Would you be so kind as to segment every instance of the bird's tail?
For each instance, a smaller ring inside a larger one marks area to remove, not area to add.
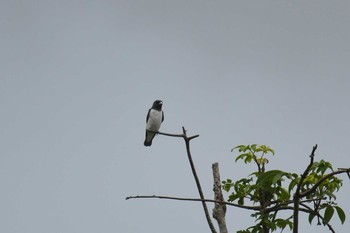
[[[147,141],[147,139],[146,138],[144,142],[144,146],[146,146],[147,147],[152,145],[152,141]]]
[[[154,139],[155,133],[153,132],[149,132],[151,131],[146,130],[146,134],[144,144],[144,146],[150,146],[152,145],[153,137]]]

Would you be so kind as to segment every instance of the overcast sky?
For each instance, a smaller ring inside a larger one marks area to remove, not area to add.
[[[220,162],[221,178],[239,179],[254,171],[254,166],[234,163],[235,155],[229,150],[239,144],[267,144],[277,151],[267,168],[302,173],[307,165],[313,145],[317,143],[316,160],[324,159],[332,163],[335,167],[350,167],[349,153],[350,125],[350,77],[350,1],[312,1],[109,1],[32,1],[0,0],[0,165],[0,232],[11,233],[145,233],[210,232],[200,203],[181,202],[161,200],[124,200],[129,195],[165,195],[181,197],[199,197],[181,139],[157,136],[149,149],[143,146],[146,114],[155,99],[163,99],[165,116],[161,131],[181,134],[181,127],[186,126],[189,135],[200,134],[192,143],[192,153],[206,197],[213,198],[211,166],[212,162]],[[228,208],[227,223],[231,233],[246,228],[255,223],[249,216],[252,212]],[[344,185],[336,200],[350,216],[350,180],[342,176]],[[324,226],[310,226],[303,214],[300,232],[322,233],[329,232]],[[349,219],[343,226],[337,217],[331,222],[338,233],[347,233],[350,228]]]

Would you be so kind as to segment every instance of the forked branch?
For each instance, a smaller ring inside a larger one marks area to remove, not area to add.
[[[205,199],[200,182],[197,174],[193,160],[191,155],[190,146],[190,141],[195,138],[199,137],[199,135],[189,136],[187,136],[186,128],[182,127],[182,134],[173,134],[161,132],[157,132],[158,134],[166,136],[175,137],[181,137],[183,138],[185,142],[187,155],[191,168],[196,184],[200,197],[201,200],[205,200]],[[211,220],[209,213],[208,208],[205,201],[201,201],[207,221],[212,233],[217,233],[215,228]]]

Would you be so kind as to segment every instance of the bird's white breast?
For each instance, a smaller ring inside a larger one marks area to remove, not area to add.
[[[149,113],[149,117],[147,122],[146,127],[147,130],[157,132],[160,128],[162,121],[162,111],[156,111],[158,110],[151,109]]]

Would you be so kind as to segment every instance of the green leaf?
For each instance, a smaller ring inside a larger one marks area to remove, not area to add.
[[[288,191],[291,192],[293,188],[297,185],[297,180],[292,180],[290,184],[289,183]]]
[[[231,188],[233,186],[232,181],[231,179],[227,179],[226,181],[222,181],[222,186],[225,191],[228,192]]]
[[[284,228],[285,228],[288,222],[287,220],[281,219],[276,219],[275,222],[278,227],[283,229]]]
[[[253,160],[253,156],[247,156],[244,161],[246,164],[249,163]]]
[[[230,188],[231,190],[231,185],[229,184],[225,184],[223,187],[223,189],[227,192],[229,192]]]
[[[279,171],[274,177],[272,181],[272,184],[275,184],[282,179],[282,176],[285,175],[285,172],[281,171]]]
[[[308,220],[311,226],[313,220],[316,215],[312,213],[310,213],[309,216]]]
[[[346,217],[346,216],[343,210],[339,206],[335,206],[335,208],[337,212],[338,216],[341,221],[342,224],[344,224]]]
[[[264,145],[259,146],[256,150],[256,152],[260,152],[261,151],[265,154],[267,154],[269,152],[273,155],[275,154],[274,150],[268,146]]]
[[[268,159],[264,158],[257,158],[256,160],[258,164],[266,164],[270,161]]]
[[[235,149],[239,149],[239,152],[243,152],[241,151],[245,152],[249,146],[242,145],[238,145],[240,146],[237,146],[232,149],[231,150],[232,153]]]
[[[282,176],[286,174],[286,173],[280,170],[272,170],[268,171],[263,174],[258,178],[257,183],[259,183],[263,185],[267,184],[265,183],[275,184],[279,181],[280,181]]]
[[[256,150],[257,144],[253,144],[249,147],[255,152],[256,152]]]
[[[324,215],[324,219],[325,223],[329,223],[329,222],[331,219],[334,213],[334,208],[332,206],[328,205],[325,211]]]
[[[288,191],[286,189],[282,188],[281,189],[280,197],[283,198],[281,199],[286,201],[290,199],[290,195]]]
[[[237,157],[235,161],[236,162],[240,159],[244,159],[245,157],[245,162],[246,164],[248,159],[250,161],[253,159],[253,155],[250,153],[243,153],[245,154],[241,154],[238,156]]]

